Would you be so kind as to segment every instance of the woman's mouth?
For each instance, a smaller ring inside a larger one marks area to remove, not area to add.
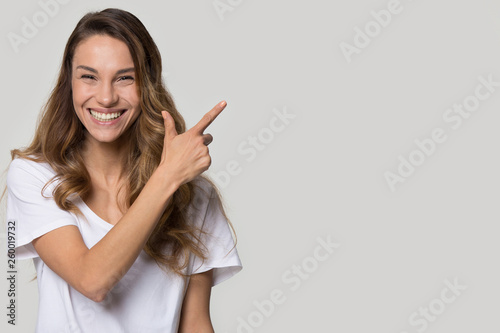
[[[91,116],[95,119],[101,122],[110,122],[114,120],[119,118],[125,111],[125,110],[113,112],[106,112],[104,113],[96,111],[92,109],[89,109]]]

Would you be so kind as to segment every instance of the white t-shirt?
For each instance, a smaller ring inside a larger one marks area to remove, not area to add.
[[[53,185],[47,187],[42,197],[41,192],[46,183],[54,176],[54,172],[48,164],[21,159],[15,159],[10,166],[7,178],[8,196],[7,201],[7,221],[14,221],[16,229],[16,259],[26,259],[33,258],[37,273],[39,296],[38,318],[36,332],[43,333],[70,333],[104,332],[109,333],[132,332],[162,333],[177,332],[181,308],[188,281],[172,272],[165,273],[148,254],[142,251],[132,267],[109,293],[103,302],[95,302],[82,295],[49,268],[39,257],[32,244],[32,240],[54,229],[68,225],[74,225],[78,227],[88,248],[94,246],[114,226],[99,217],[79,198],[75,196],[74,202],[86,218],[60,209],[52,198]],[[208,258],[203,262],[192,254],[186,273],[196,274],[213,269],[213,285],[220,283],[240,271],[242,267],[227,221],[219,209],[216,195],[208,182],[198,182],[208,192],[197,191],[193,201],[195,209],[190,206],[189,215],[197,226],[201,226],[209,235],[201,238],[208,251]]]

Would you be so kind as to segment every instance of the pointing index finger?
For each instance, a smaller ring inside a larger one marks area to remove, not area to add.
[[[192,128],[193,130],[202,134],[205,130],[215,119],[223,110],[227,104],[224,100],[218,104],[211,110],[205,114],[201,120]]]

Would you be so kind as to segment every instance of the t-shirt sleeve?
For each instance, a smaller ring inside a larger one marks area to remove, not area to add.
[[[22,159],[16,159],[11,162],[7,176],[7,208],[6,215],[8,226],[14,226],[15,231],[16,249],[16,259],[27,259],[39,257],[31,242],[35,239],[43,235],[48,232],[63,226],[70,225],[78,226],[75,216],[71,213],[59,208],[52,197],[53,185],[43,188],[46,184],[53,176],[47,168],[38,163]],[[43,196],[41,190],[44,189]]]
[[[204,216],[202,216],[202,228],[203,232],[200,238],[206,250],[207,258],[203,261],[199,258],[194,256],[192,268],[192,274],[202,273],[213,269],[213,286],[218,284],[231,277],[242,269],[242,265],[234,242],[232,233],[227,220],[222,213],[219,204],[219,198],[212,187],[208,192],[210,194]]]

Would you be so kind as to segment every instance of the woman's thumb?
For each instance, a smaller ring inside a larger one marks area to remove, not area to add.
[[[168,111],[162,111],[162,116],[164,120],[165,131],[165,135],[166,139],[170,139],[176,136],[177,134],[175,127],[175,122],[174,120]]]

